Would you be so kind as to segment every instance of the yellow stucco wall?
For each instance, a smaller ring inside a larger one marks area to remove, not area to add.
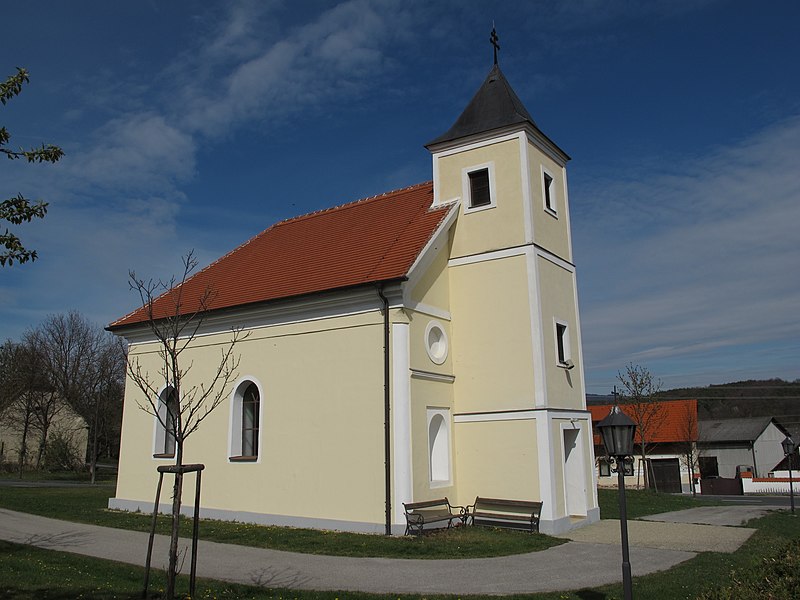
[[[450,293],[447,267],[449,243],[448,237],[443,237],[441,244],[445,247],[441,248],[435,247],[430,250],[435,256],[428,267],[424,271],[419,278],[410,282],[411,287],[409,295],[413,302],[445,311],[449,311]]]
[[[411,394],[412,404],[411,408],[413,500],[418,501],[446,496],[452,499],[455,493],[457,483],[456,456],[454,448],[453,406],[452,383],[435,381],[411,377]],[[427,415],[429,409],[449,409],[450,420],[449,425],[450,465],[451,480],[449,486],[439,482],[431,482],[429,458],[429,436]]]
[[[410,368],[418,370],[448,374],[452,374],[452,332],[450,320],[446,317],[450,311],[450,290],[449,271],[447,267],[448,257],[447,248],[442,248],[420,278],[414,282],[409,295],[415,305],[419,303],[419,310],[405,310],[410,326]],[[433,320],[446,334],[447,355],[441,364],[434,362],[427,352],[426,330]],[[435,315],[430,314],[431,310],[436,311]]]
[[[457,498],[458,504],[471,504],[477,496],[527,500],[540,500],[536,423],[535,419],[523,420],[460,422],[455,424],[457,474],[459,484]]]
[[[446,201],[461,198],[461,207],[452,242],[451,258],[520,245],[525,242],[524,213],[522,201],[522,186],[519,139],[512,139],[437,158],[439,178],[439,197]],[[490,171],[493,175],[496,207],[465,214],[469,204],[469,198],[465,196],[463,170],[491,163]]]
[[[383,329],[379,313],[256,330],[235,349],[240,358],[239,377],[251,377],[262,386],[262,425],[259,463],[229,463],[230,388],[221,404],[187,441],[184,462],[204,462],[202,501],[204,507],[260,513],[379,523],[383,520],[384,501],[383,414]],[[137,408],[134,401],[141,393],[128,381],[117,498],[152,501],[156,483],[156,466],[171,462],[152,459],[154,419]],[[223,341],[226,335],[198,338],[183,364],[194,363],[185,383],[201,381],[218,362],[220,347],[212,344]],[[142,357],[143,365],[154,370],[158,358],[152,353]],[[192,490],[187,490],[186,502],[192,501]],[[133,346],[133,356],[144,348]]]
[[[568,370],[558,366],[557,359],[555,324],[556,320],[566,322],[572,361],[578,363],[580,356],[578,341],[578,328],[574,289],[574,275],[568,271],[541,257],[537,257],[541,295],[542,330],[544,335],[544,363],[548,388],[548,407],[580,409],[585,407],[579,369]]]
[[[533,381],[530,315],[525,256],[514,257],[450,267],[452,302],[452,341],[457,407],[458,413],[533,408]]]
[[[566,170],[540,151],[535,146],[528,144],[528,161],[530,176],[530,195],[533,207],[534,241],[539,245],[563,259],[572,262],[569,241],[569,226],[567,204]],[[556,212],[553,214],[545,209],[543,181],[543,168],[553,179],[551,188],[555,193]]]

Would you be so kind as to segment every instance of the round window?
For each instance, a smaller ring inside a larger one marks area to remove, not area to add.
[[[426,349],[430,359],[436,364],[442,364],[446,360],[448,352],[448,343],[447,336],[441,324],[435,321],[430,321],[426,328],[425,337]]]

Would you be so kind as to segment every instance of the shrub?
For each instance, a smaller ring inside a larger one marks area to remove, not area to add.
[[[83,463],[76,445],[68,434],[61,432],[56,432],[50,437],[45,451],[43,467],[50,471],[70,471],[80,469]]]

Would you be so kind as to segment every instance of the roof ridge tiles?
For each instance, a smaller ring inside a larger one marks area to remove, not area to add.
[[[330,207],[323,208],[318,210],[288,218],[276,222],[269,227],[267,229],[303,220],[324,214],[346,209],[385,197],[411,191],[417,188],[422,188],[431,185],[432,181],[427,181],[389,191],[337,205]]]

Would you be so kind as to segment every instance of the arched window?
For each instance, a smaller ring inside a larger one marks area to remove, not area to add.
[[[258,385],[250,380],[244,380],[236,388],[232,397],[230,443],[230,461],[253,461],[258,459],[260,443],[261,396]]]
[[[156,433],[155,440],[154,457],[161,458],[171,458],[175,456],[176,446],[175,429],[177,412],[178,408],[177,399],[174,388],[166,387],[159,396],[158,411],[158,419],[156,419]]]
[[[260,401],[258,389],[252,382],[246,389],[243,395],[242,404],[242,456],[254,457],[258,455],[258,439],[259,423]]]
[[[429,458],[430,478],[431,483],[447,484],[450,480],[450,451],[449,428],[449,411],[445,409],[428,409]]]

